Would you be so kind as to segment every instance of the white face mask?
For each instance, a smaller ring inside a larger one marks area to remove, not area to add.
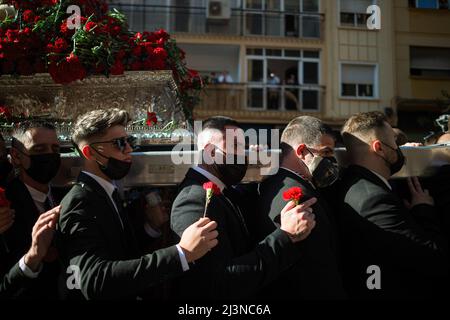
[[[308,168],[310,173],[312,177],[312,181],[317,188],[323,188],[332,185],[339,177],[339,168],[337,163],[327,158],[315,155],[308,149],[308,150],[313,157],[313,160],[309,164],[305,163]]]

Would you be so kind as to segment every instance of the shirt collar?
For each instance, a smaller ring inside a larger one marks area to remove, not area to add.
[[[35,202],[44,203],[46,200],[50,195],[50,186],[47,194],[37,190],[34,188],[26,184],[25,185],[29,192],[32,198]]]
[[[372,170],[369,170],[385,183],[387,187],[391,190],[392,190],[392,188],[388,181],[382,176],[376,172]]]
[[[112,197],[113,192],[118,188],[113,183],[106,180],[96,175],[86,171],[81,171],[85,174],[89,176],[94,179],[97,183],[99,183],[106,192],[111,199]]]
[[[192,168],[193,169],[204,176],[219,187],[222,192],[226,186],[225,185],[222,181],[215,176],[209,172],[200,167],[196,166]]]
[[[293,174],[299,177],[306,182],[314,189],[316,189],[316,188],[312,182],[308,179],[302,175],[292,170],[282,166],[279,168],[282,169],[292,173]]]

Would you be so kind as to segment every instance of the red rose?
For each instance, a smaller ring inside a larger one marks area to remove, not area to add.
[[[161,60],[166,60],[168,56],[167,51],[163,48],[158,47],[153,50],[153,56],[158,59]]]
[[[10,206],[10,202],[9,201],[6,197],[5,190],[2,188],[0,188],[0,207],[5,207]]]
[[[117,58],[113,66],[111,67],[110,72],[111,75],[120,75],[124,73],[124,68],[125,70],[123,63],[118,59]]]
[[[287,190],[288,191],[283,192],[283,199],[286,201],[294,201],[295,204],[298,205],[300,201],[303,196],[303,192],[301,188],[299,187],[293,187]]]
[[[34,22],[34,16],[35,18],[33,11],[31,10],[25,10],[22,15],[23,21],[26,23],[30,23]]]
[[[155,112],[147,112],[147,116],[146,125],[148,126],[152,126],[153,124],[157,124],[158,121],[157,116]]]
[[[11,119],[12,115],[9,109],[10,108],[8,108],[4,106],[0,106],[0,118],[6,118],[7,120]]]

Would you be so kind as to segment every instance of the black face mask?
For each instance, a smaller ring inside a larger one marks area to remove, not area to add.
[[[9,159],[2,159],[4,160],[0,160],[0,181],[6,179],[9,175],[13,169],[13,168],[12,164],[7,160]]]
[[[99,155],[108,160],[107,164],[105,165],[97,161],[98,164],[101,171],[108,177],[112,180],[119,180],[125,177],[129,172],[131,168],[132,163],[130,162],[122,161],[112,157],[107,157],[103,155],[94,148],[91,146],[92,149],[96,151]]]
[[[233,164],[219,164],[213,163],[216,170],[220,175],[220,180],[227,186],[232,186],[240,183],[245,176],[247,171],[248,165],[247,159],[244,164],[238,164],[238,156],[234,156]]]
[[[397,160],[393,163],[391,163],[384,158],[383,158],[388,165],[390,170],[391,175],[393,175],[401,170],[404,165],[406,161],[406,160],[399,146],[397,149],[392,148],[392,147],[387,144],[383,142],[381,142],[382,144],[395,151],[397,155]]]
[[[331,185],[337,181],[339,177],[339,168],[336,159],[333,157],[323,157],[315,155],[308,149],[308,150],[313,157],[313,161],[309,164],[307,166],[312,176],[312,180],[314,184],[317,188],[323,188],[327,187]]]
[[[47,153],[49,154],[28,155],[31,163],[29,168],[24,171],[34,180],[42,184],[48,184],[56,175],[59,169],[61,162],[61,158],[59,153]]]

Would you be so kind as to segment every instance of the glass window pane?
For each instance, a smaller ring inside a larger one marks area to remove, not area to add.
[[[246,0],[246,8],[251,9],[263,9],[263,0]]]
[[[300,11],[300,0],[285,0],[285,12],[299,13]]]
[[[304,62],[303,65],[303,82],[306,84],[318,84],[319,80],[318,81],[319,78],[318,63],[314,62]]]
[[[247,55],[255,55],[262,56],[263,54],[263,49],[257,48],[247,48],[246,53],[247,51]]]
[[[285,36],[290,37],[298,37],[299,35],[299,16],[286,14],[284,17],[285,31]]]
[[[342,86],[342,96],[345,96],[356,97],[357,94],[356,89],[356,85],[354,84],[349,84],[343,83]]]
[[[273,36],[280,36],[282,35],[281,31],[282,33],[283,16],[279,14],[266,14],[265,19],[266,29],[265,27],[266,33],[266,35]]]
[[[303,0],[303,12],[318,12],[319,10],[319,1],[317,0]]]
[[[306,58],[319,58],[320,56],[320,52],[318,51],[303,51],[303,56]]]
[[[417,0],[417,7],[419,8],[436,9],[438,6],[438,0]]]
[[[303,37],[312,38],[320,38],[320,17],[314,16],[303,16],[302,19],[302,35]]]
[[[263,72],[264,67],[263,60],[248,60],[248,81],[251,82],[263,82],[264,78],[264,70]]]
[[[293,110],[299,110],[299,98],[298,100],[299,94],[299,90],[294,88],[286,88],[285,91],[285,109],[288,110],[292,111]]]
[[[303,110],[318,110],[319,108],[319,92],[316,90],[303,90],[302,95],[302,102]]]
[[[282,56],[282,50],[278,49],[266,49],[266,56]]]
[[[361,14],[356,14],[356,20],[357,26],[361,27],[365,27],[367,25],[367,21],[369,16],[367,14],[363,14],[359,13]]]
[[[285,50],[285,56],[288,57],[301,57],[301,51],[299,50]]]
[[[257,108],[262,109],[263,107],[263,89],[261,88],[249,88],[247,92],[248,92],[248,99],[247,106],[250,108]]]
[[[248,13],[246,15],[246,34],[249,34],[262,35],[262,25],[263,21],[262,17],[264,17],[260,14],[256,14]]]
[[[280,7],[281,1],[279,0],[266,0],[265,2],[266,6],[266,10],[271,10],[278,11],[282,8]]]
[[[280,109],[281,95],[281,88],[279,87],[267,87],[267,108],[270,110],[276,110]]]
[[[374,96],[373,91],[373,85],[369,84],[359,84],[358,87],[358,96],[361,97],[372,97]]]
[[[354,26],[355,24],[355,20],[354,22],[355,17],[353,13],[342,13],[341,11],[340,18],[341,25],[346,26]]]

